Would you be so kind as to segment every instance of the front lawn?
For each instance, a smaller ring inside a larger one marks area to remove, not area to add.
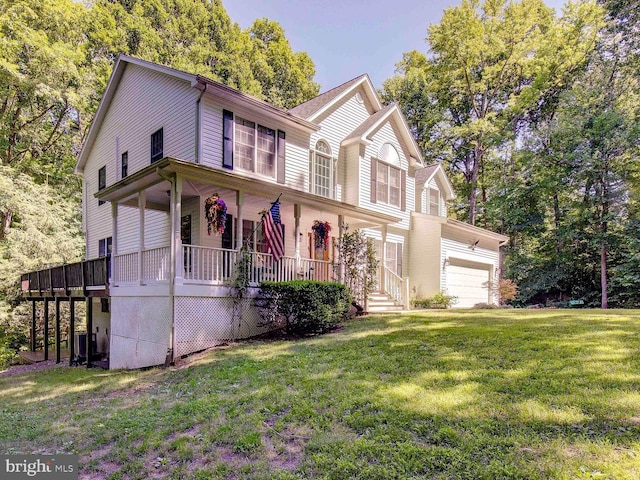
[[[298,341],[254,341],[206,353],[187,368],[123,372],[63,368],[0,378],[0,453],[79,453],[82,478],[292,479],[297,478],[360,479],[592,479],[640,479],[640,316],[638,311],[482,311],[434,311],[401,316],[376,316],[350,322],[340,332]]]

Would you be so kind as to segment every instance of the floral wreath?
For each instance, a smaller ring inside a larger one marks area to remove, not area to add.
[[[328,222],[324,222],[317,220],[315,220],[311,228],[314,233],[315,248],[322,248],[327,249],[329,244],[329,235],[331,231],[331,226]]]
[[[207,220],[208,227],[207,230],[210,236],[213,230],[216,235],[223,234],[225,229],[227,212],[227,208],[225,203],[216,192],[208,198],[205,203],[205,213]]]

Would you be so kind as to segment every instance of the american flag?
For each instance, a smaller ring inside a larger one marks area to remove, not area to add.
[[[272,254],[275,261],[278,261],[284,254],[284,241],[281,222],[279,203],[279,198],[273,204],[270,210],[264,215],[263,220],[264,237],[268,247],[268,251]]]

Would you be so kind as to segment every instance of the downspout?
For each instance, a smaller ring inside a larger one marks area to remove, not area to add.
[[[202,89],[196,102],[196,128],[195,163],[199,163],[202,155],[202,150],[201,127],[201,100],[203,96],[207,89],[207,83],[204,83],[204,88]]]
[[[165,361],[165,368],[174,362],[175,328],[175,299],[174,295],[175,289],[175,268],[176,260],[174,240],[174,232],[175,212],[173,206],[176,193],[175,182],[175,176],[168,175],[157,167],[156,172],[158,176],[169,182],[171,186],[170,209],[170,269],[169,288],[170,310],[170,317],[171,329],[168,349]]]

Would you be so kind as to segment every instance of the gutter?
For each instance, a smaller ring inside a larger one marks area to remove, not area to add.
[[[196,128],[195,163],[199,164],[202,154],[202,147],[201,124],[201,118],[202,114],[201,107],[201,100],[207,89],[208,83],[198,83],[198,85],[204,85],[204,88],[200,92],[199,96],[196,102]]]

